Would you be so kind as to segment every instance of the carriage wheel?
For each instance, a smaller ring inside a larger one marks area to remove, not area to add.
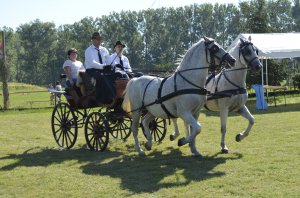
[[[65,103],[58,103],[54,108],[52,115],[51,122],[53,135],[56,142],[59,146],[64,148],[68,148],[68,149],[73,147],[76,141],[78,133],[77,120],[74,113],[71,109],[69,105]]]
[[[155,118],[154,120],[150,121],[149,126],[150,132],[154,141],[159,142],[161,142],[164,138],[166,134],[167,129],[166,128],[166,120],[161,118]],[[142,124],[141,123],[141,127],[144,135],[146,138],[145,131],[145,130]]]
[[[111,135],[115,138],[126,140],[129,137],[131,133],[131,125],[132,121],[129,117],[125,116],[123,116],[119,118],[110,118],[109,121],[110,126],[112,130],[111,131]]]
[[[85,124],[85,136],[86,142],[90,150],[95,151],[104,151],[108,145],[110,128],[106,119],[104,115],[99,112],[93,112],[87,116]]]

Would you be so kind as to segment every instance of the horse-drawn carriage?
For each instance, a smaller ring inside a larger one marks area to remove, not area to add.
[[[51,122],[53,135],[56,142],[60,147],[71,149],[73,147],[77,139],[79,128],[84,128],[84,132],[87,145],[90,150],[97,151],[104,151],[108,145],[110,136],[120,139],[125,140],[131,135],[131,119],[126,112],[122,110],[121,106],[123,98],[123,95],[128,79],[116,79],[112,85],[116,92],[115,97],[110,102],[100,103],[102,102],[97,102],[95,94],[95,81],[91,87],[86,87],[88,94],[85,96],[78,96],[74,88],[67,88],[63,91],[57,91],[53,89],[49,90],[52,94],[59,95],[64,95],[66,99],[66,102],[59,101],[55,106],[52,113]],[[165,137],[166,131],[166,122],[164,119],[156,118],[150,122],[149,127],[154,140],[160,142]],[[81,80],[92,82],[94,79],[89,79],[88,75],[84,73],[81,73]],[[65,78],[65,75],[61,75],[61,78]],[[113,75],[113,70],[112,72],[107,75]],[[85,83],[86,86],[89,83]]]

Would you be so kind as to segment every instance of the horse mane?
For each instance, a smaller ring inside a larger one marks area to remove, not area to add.
[[[187,50],[184,53],[184,54],[179,55],[179,57],[176,61],[175,63],[177,66],[176,72],[177,71],[181,68],[187,65],[191,65],[195,66],[193,62],[191,62],[195,52],[198,47],[203,47],[205,46],[200,44],[204,43],[204,39],[201,39],[201,40],[194,44]],[[200,56],[200,53],[196,52],[198,53],[198,56]]]

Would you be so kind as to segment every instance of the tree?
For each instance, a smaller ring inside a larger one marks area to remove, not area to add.
[[[292,8],[292,15],[294,19],[294,31],[299,32],[300,30],[300,4],[299,0],[294,0],[294,6]]]
[[[56,79],[53,73],[55,65],[56,56],[55,51],[57,44],[57,36],[55,27],[55,23],[48,23],[50,22],[42,23],[38,19],[28,24],[24,24],[17,28],[17,33],[19,34],[20,38],[21,45],[24,50],[18,55],[18,59],[22,61],[23,65],[19,66],[23,68],[23,76],[22,81],[27,83],[43,85],[48,84]]]

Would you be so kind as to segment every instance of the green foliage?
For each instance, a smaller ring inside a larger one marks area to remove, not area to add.
[[[287,67],[287,62],[283,60],[279,62],[277,61],[279,60],[267,60],[268,72],[268,85],[280,85],[280,81],[281,83],[287,76],[287,72],[285,68]],[[248,86],[250,87],[252,83],[253,84],[261,84],[261,79],[262,81],[261,75],[261,71],[255,71],[249,70],[247,74],[247,78],[246,81]],[[265,66],[264,67],[264,82],[266,82],[266,71]],[[267,63],[266,62],[266,60],[264,60],[264,65]]]
[[[47,84],[55,79],[53,75],[54,73],[54,66],[56,58],[55,51],[57,44],[57,36],[55,27],[55,23],[43,23],[37,19],[29,24],[23,24],[16,30],[19,35],[21,44],[24,50],[21,54],[19,54],[18,58],[23,64],[18,66],[21,68],[22,66],[22,79],[19,79],[20,81],[33,84]]]
[[[294,85],[300,90],[300,73],[298,73],[294,75],[293,80]]]
[[[78,48],[78,60],[84,62],[84,51],[91,43],[91,33],[99,30],[104,36],[103,44],[112,53],[114,44],[118,39],[127,44],[125,53],[128,57],[132,66],[136,70],[147,70],[160,69],[167,70],[176,68],[176,61],[192,44],[198,41],[203,36],[213,37],[226,48],[239,33],[284,32],[299,31],[299,0],[292,3],[288,0],[252,0],[250,1],[241,1],[238,6],[231,4],[217,4],[213,5],[209,3],[191,5],[186,7],[150,9],[137,12],[133,11],[123,11],[119,13],[114,12],[108,15],[95,18],[86,17],[70,25],[62,25],[56,28],[54,23],[46,23],[36,20],[18,27],[16,32],[9,28],[3,28],[7,33],[7,54],[9,67],[10,81],[14,80],[22,82],[44,85],[51,83],[58,79],[59,74],[63,72],[62,65],[67,58],[66,51],[71,47]],[[259,78],[259,74],[253,74],[254,78]]]

